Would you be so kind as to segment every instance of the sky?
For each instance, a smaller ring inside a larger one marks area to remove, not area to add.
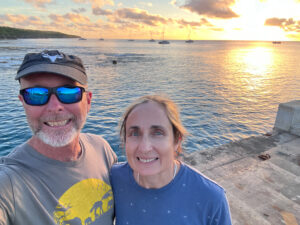
[[[132,39],[181,40],[256,40],[279,41],[300,41],[300,0],[147,0],[143,1],[129,0],[8,0],[0,0],[0,26],[5,26],[18,28],[55,31],[76,35],[86,38],[123,39]]]

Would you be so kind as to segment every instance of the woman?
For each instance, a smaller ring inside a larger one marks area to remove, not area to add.
[[[120,131],[121,139],[124,145],[128,162],[114,165],[111,171],[111,177],[115,202],[116,225],[178,225],[205,225],[210,224],[227,225],[231,224],[230,214],[228,205],[223,188],[204,176],[196,170],[178,160],[177,156],[182,152],[181,145],[186,132],[180,120],[179,113],[175,104],[170,100],[164,97],[154,95],[141,97],[130,106],[126,111],[121,122],[121,127]]]

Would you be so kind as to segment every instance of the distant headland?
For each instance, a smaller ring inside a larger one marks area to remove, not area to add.
[[[26,29],[13,28],[9,27],[0,26],[0,39],[26,39],[45,38],[81,38],[78,36],[74,35],[70,35],[59,32],[49,31],[34,30]]]

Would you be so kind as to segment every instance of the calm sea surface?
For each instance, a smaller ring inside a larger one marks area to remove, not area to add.
[[[124,159],[118,136],[118,122],[124,110],[133,100],[142,95],[160,93],[166,94],[180,106],[182,119],[190,135],[184,144],[185,151],[190,152],[217,146],[225,143],[254,135],[263,134],[272,130],[275,120],[278,104],[284,102],[300,99],[300,42],[285,42],[281,44],[274,44],[270,42],[220,41],[196,41],[190,44],[180,41],[171,41],[170,45],[160,45],[156,42],[117,40],[90,40],[82,41],[75,39],[36,39],[32,40],[0,40],[0,76],[1,80],[0,91],[0,155],[6,155],[16,146],[24,142],[31,136],[21,104],[18,100],[18,82],[14,80],[17,69],[26,53],[41,51],[45,49],[58,49],[66,53],[80,56],[85,63],[89,79],[89,88],[93,93],[92,108],[83,131],[99,134],[106,138],[118,155],[120,160]],[[112,60],[117,60],[117,65],[112,64]]]

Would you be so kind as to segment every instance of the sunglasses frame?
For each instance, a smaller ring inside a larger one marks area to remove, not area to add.
[[[22,89],[19,92],[22,96],[24,100],[27,105],[36,106],[41,106],[46,105],[49,101],[51,97],[52,94],[54,94],[59,101],[63,104],[73,104],[81,101],[82,99],[83,93],[86,91],[84,87],[72,85],[62,85],[64,86],[60,86],[49,88],[51,87],[38,86],[30,87]],[[48,90],[48,96],[47,101],[43,104],[34,104],[28,103],[25,97],[24,96],[27,89],[31,89],[33,88],[43,88]],[[78,101],[67,103],[63,102],[60,98],[58,92],[57,94],[57,89],[59,88],[78,88],[80,89],[80,93],[81,95],[79,100],[78,98]]]

